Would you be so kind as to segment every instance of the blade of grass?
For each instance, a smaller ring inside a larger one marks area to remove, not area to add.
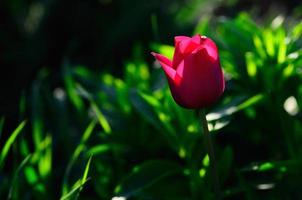
[[[83,185],[87,179],[88,174],[91,162],[92,158],[92,157],[91,155],[86,165],[84,173],[82,179],[81,184]]]
[[[6,199],[10,200],[8,199],[13,199],[13,196],[14,192],[13,194],[14,187],[16,183],[18,176],[23,168],[27,163],[30,159],[32,155],[31,154],[26,157],[25,158],[18,167],[14,175],[11,185],[8,196],[8,198]]]
[[[19,134],[20,134],[24,127],[26,123],[26,121],[24,121],[19,124],[19,125],[13,132],[6,142],[2,150],[1,149],[0,158],[0,169],[2,169],[4,162],[5,159],[9,151],[11,146],[14,142]]]
[[[68,164],[63,178],[63,184],[62,194],[65,195],[68,191],[68,178],[72,167],[75,162],[78,158],[80,154],[84,149],[85,148],[85,144],[90,137],[96,125],[96,121],[92,121],[88,126],[85,131],[81,139],[81,141],[80,143],[75,150],[71,158],[71,159]]]
[[[41,144],[41,148],[40,146],[42,152],[39,153],[40,155],[38,159],[38,167],[40,176],[44,178],[48,177],[51,173],[52,155],[52,137],[48,133],[43,142]]]
[[[64,63],[63,68],[64,82],[67,94],[71,102],[79,112],[82,112],[84,108],[84,104],[82,100],[78,94],[77,93],[76,88],[76,84],[74,79],[72,75],[72,72],[69,65],[67,61],[65,62]]]
[[[75,195],[75,198],[73,199],[78,199],[79,195],[79,194],[83,188],[84,184],[89,180],[88,175],[89,170],[92,158],[92,156],[91,156],[88,161],[85,168],[84,173],[81,179],[78,180],[74,186],[71,191],[70,191],[66,194],[61,197],[60,200],[64,200],[69,199],[74,195]],[[79,183],[81,184],[78,184]]]
[[[107,120],[103,114],[97,106],[95,102],[92,101],[91,104],[92,108],[96,115],[100,124],[104,130],[105,133],[110,134],[111,134],[111,128]]]
[[[75,187],[68,193],[60,198],[60,200],[70,200],[73,195],[75,195],[75,193],[83,186],[83,182],[82,184],[80,184]],[[88,178],[84,183],[84,184],[90,180]]]

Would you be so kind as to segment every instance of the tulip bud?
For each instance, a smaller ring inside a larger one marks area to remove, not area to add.
[[[200,109],[208,106],[216,102],[223,92],[225,86],[223,74],[220,64],[217,47],[213,41],[205,36],[200,36],[199,34],[192,37],[180,36],[175,36],[175,49],[173,59],[172,61],[162,55],[152,52],[152,54],[161,65],[167,77],[170,89],[174,99],[181,107],[192,109]]]

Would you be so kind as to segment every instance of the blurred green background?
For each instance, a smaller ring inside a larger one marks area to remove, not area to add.
[[[184,1],[160,0],[145,1],[133,0],[26,0],[2,0],[0,4],[0,63],[1,67],[0,130],[0,199],[110,199],[114,200],[135,199],[165,199],[169,200],[214,199],[213,185],[209,171],[209,161],[203,145],[203,135],[196,112],[179,108],[172,99],[163,73],[150,54],[151,50],[173,56],[173,36],[200,34],[209,36],[217,43],[226,80],[226,92],[217,105],[207,109],[209,124],[215,143],[223,199],[301,199],[302,135],[301,107],[302,87],[301,67],[302,63],[302,3],[298,0],[287,1],[257,0],[188,0]]]

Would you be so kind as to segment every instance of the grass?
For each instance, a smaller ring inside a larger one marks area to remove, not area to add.
[[[176,105],[171,96],[162,70],[144,61],[145,54],[136,47],[132,61],[125,62],[123,77],[117,77],[109,73],[98,74],[82,66],[72,66],[67,61],[62,65],[61,84],[54,87],[51,71],[44,69],[38,74],[20,104],[21,112],[27,120],[20,123],[13,133],[5,132],[5,116],[0,119],[0,138],[3,145],[0,149],[0,199],[112,199],[116,197],[131,199],[213,199],[213,182],[209,173],[209,161],[205,150],[203,135],[197,113],[183,109]],[[199,23],[193,32],[209,36],[218,44],[222,66],[225,72],[227,83],[225,94],[218,104],[206,110],[210,129],[214,140],[220,180],[224,199],[298,199],[302,197],[300,182],[302,176],[301,172],[302,134],[301,113],[302,81],[301,77],[302,23],[293,24],[288,27],[284,24],[276,22],[277,18],[267,25],[259,26],[244,12],[233,19],[216,19],[206,18]],[[173,47],[168,44],[163,44],[150,41],[150,51],[155,50],[166,55],[173,55]],[[158,23],[153,15],[152,20],[156,36]],[[296,103],[284,104],[289,98]]]

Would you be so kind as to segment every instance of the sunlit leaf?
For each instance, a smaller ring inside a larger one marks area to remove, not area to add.
[[[28,166],[27,168],[26,166],[24,172],[28,182],[32,185],[36,184],[38,181],[38,175],[36,171],[32,166]]]
[[[71,169],[74,164],[78,158],[81,152],[85,149],[85,145],[87,141],[90,137],[96,125],[96,121],[92,121],[87,127],[85,131],[82,136],[80,143],[76,148],[69,162],[68,163],[63,179],[63,181],[62,186],[63,184],[62,190],[62,194],[66,194],[68,191],[68,178],[70,174]],[[92,155],[94,154],[90,154],[90,156]]]
[[[69,65],[68,67],[68,63],[66,63],[65,62],[63,70],[64,69],[63,76],[64,74],[64,80],[65,88],[67,92],[69,98],[72,103],[79,112],[83,112],[84,106],[84,104],[82,100],[78,94],[77,95],[76,88],[76,84],[72,76],[72,75]]]
[[[299,23],[293,27],[292,31],[292,35],[294,39],[299,39],[301,37],[302,33],[302,22]]]
[[[95,102],[91,102],[91,104],[92,108],[95,113],[98,120],[100,124],[104,130],[105,133],[110,134],[111,134],[111,130],[112,131],[108,121],[107,120],[101,111],[98,107]]]
[[[260,58],[264,58],[264,59],[266,58],[266,54],[265,52],[263,43],[259,36],[254,36],[253,39],[254,44],[256,48],[257,53],[262,57]]]
[[[274,57],[275,53],[274,41],[274,37],[272,31],[268,29],[269,30],[266,30],[263,32],[264,40],[265,47],[268,55],[272,57]]]
[[[47,135],[45,139],[41,143],[41,148],[40,146],[41,152],[39,152],[38,165],[39,172],[40,176],[45,178],[45,177],[49,176],[51,172],[52,162],[52,137],[49,135]]]
[[[209,24],[210,18],[207,16],[204,17],[203,16],[195,28],[193,32],[193,34],[198,34],[198,33],[202,35],[206,35],[207,36],[208,31],[207,31]]]
[[[247,52],[245,55],[247,68],[247,72],[250,77],[253,78],[257,75],[257,69],[255,57],[251,52]]]
[[[24,121],[19,124],[19,125],[13,132],[9,137],[3,147],[0,154],[0,170],[3,167],[5,159],[12,145],[15,141],[17,137],[22,131],[26,123],[25,121]]]
[[[91,162],[92,156],[91,156],[88,161],[85,168],[84,173],[81,179],[78,180],[74,185],[70,191],[65,194],[64,193],[60,199],[61,200],[74,199],[78,199],[79,194],[83,188],[83,187],[88,180],[89,180],[88,175],[89,170]]]
[[[169,45],[157,44],[153,43],[155,44],[152,44],[152,50],[153,48],[155,52],[156,50],[156,52],[166,56],[168,58],[172,59],[173,57],[174,51],[174,47]]]
[[[64,200],[77,199],[78,192],[80,189],[89,179],[85,180],[87,181],[82,182],[80,178],[79,182],[83,183],[82,184],[78,184],[71,190],[66,194],[61,197],[60,200]]]
[[[263,172],[263,171],[267,171],[273,169],[274,167],[273,163],[269,162],[267,162],[262,164],[261,164],[258,169],[258,171]]]
[[[278,42],[277,46],[278,44],[278,55],[277,59],[278,63],[283,63],[285,60],[286,59],[287,47],[285,35],[285,31],[282,29],[280,29],[277,31],[276,40]]]
[[[233,105],[233,102],[229,103],[232,106],[226,106],[219,110],[211,113],[207,114],[207,120],[210,121],[217,120],[230,115],[234,114],[234,113],[249,107],[261,101],[264,97],[264,95],[260,94],[251,97],[244,101],[237,104],[238,105]]]
[[[95,146],[89,149],[87,152],[88,155],[96,155],[108,152],[112,147],[110,146],[112,145],[105,144],[101,144],[96,146]]]

